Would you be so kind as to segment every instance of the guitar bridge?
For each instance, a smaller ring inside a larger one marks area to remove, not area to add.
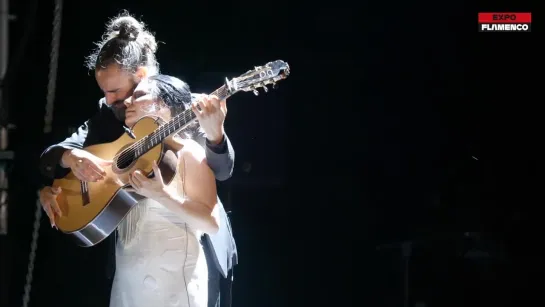
[[[89,204],[90,202],[90,198],[89,194],[88,183],[83,181],[80,181],[80,186],[82,198],[83,207]]]

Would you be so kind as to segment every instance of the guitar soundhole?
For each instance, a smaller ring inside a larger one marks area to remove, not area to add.
[[[116,161],[116,165],[119,170],[122,170],[131,166],[135,159],[135,151],[132,149],[125,149],[119,156]]]

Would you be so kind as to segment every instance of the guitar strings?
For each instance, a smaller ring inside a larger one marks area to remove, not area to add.
[[[181,114],[167,124],[163,125],[158,128],[152,133],[144,137],[127,148],[114,157],[114,159],[117,159],[117,164],[121,165],[135,159],[141,153],[143,153],[157,145],[162,136],[166,136],[175,131],[177,125],[183,124],[182,129],[186,126],[190,124],[197,117],[191,112],[185,112]]]

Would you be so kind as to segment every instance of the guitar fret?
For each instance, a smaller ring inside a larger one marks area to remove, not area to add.
[[[180,130],[196,118],[196,116],[191,109],[188,109],[173,118],[167,123],[159,127],[155,131],[134,144],[133,147],[134,158],[137,159],[151,149],[163,141],[163,139]],[[216,95],[220,100],[224,100],[230,96],[227,88],[224,84],[209,95]]]

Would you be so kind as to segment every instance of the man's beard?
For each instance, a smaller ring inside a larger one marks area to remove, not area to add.
[[[125,115],[126,107],[122,100],[121,100],[113,103],[110,107],[112,110],[116,118],[123,123],[125,122]]]

